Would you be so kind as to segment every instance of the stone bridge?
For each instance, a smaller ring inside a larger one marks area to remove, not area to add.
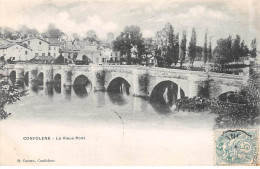
[[[5,66],[4,75],[9,76],[14,73],[16,80],[24,79],[26,74],[30,82],[42,74],[44,84],[53,81],[58,74],[61,79],[61,86],[72,85],[77,77],[84,75],[91,82],[93,90],[107,90],[112,81],[119,79],[123,79],[130,85],[130,93],[135,96],[146,97],[150,97],[155,87],[161,83],[169,81],[172,82],[178,86],[178,93],[182,90],[185,96],[192,97],[197,96],[200,86],[204,85],[206,81],[210,81],[210,94],[214,97],[226,92],[238,90],[240,86],[244,85],[248,78],[247,76],[224,74],[220,73],[207,73],[198,71],[194,71],[153,67],[148,67],[132,65],[65,65],[31,64],[10,64]]]

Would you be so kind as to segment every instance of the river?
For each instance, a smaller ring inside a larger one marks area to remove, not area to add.
[[[214,162],[213,143],[213,128],[216,116],[208,111],[204,112],[192,112],[174,111],[163,105],[151,103],[145,99],[126,94],[102,92],[101,91],[85,93],[79,92],[73,88],[56,88],[44,86],[45,87],[24,87],[28,91],[28,95],[22,97],[20,101],[7,106],[6,111],[13,113],[8,119],[1,121],[0,128],[1,138],[0,140],[2,145],[7,145],[0,152],[1,161],[2,165],[12,164],[15,165],[35,165],[39,163],[17,163],[17,159],[48,159],[55,160],[54,164],[52,163],[40,163],[40,165],[153,165],[212,165]],[[84,137],[84,140],[56,140],[60,137],[77,137]],[[26,140],[25,137],[50,137],[50,140]]]

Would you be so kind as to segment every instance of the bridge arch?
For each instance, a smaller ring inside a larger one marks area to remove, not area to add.
[[[62,74],[58,73],[56,74],[55,75],[53,79],[55,84],[56,83],[61,83],[61,75]]]
[[[73,88],[76,95],[80,97],[84,97],[88,95],[87,94],[92,90],[92,83],[88,77],[82,74],[80,75],[78,75],[73,82]]]
[[[53,79],[54,83],[54,89],[57,93],[61,93],[61,74],[57,73],[54,77]]]
[[[173,104],[175,103],[177,99],[182,98],[184,97],[186,93],[185,92],[180,85],[180,84],[173,82],[175,81],[167,80],[163,80],[156,84],[152,89],[150,93],[150,100],[152,101],[159,102],[163,104]]]
[[[14,84],[16,80],[16,71],[14,70],[12,71],[11,72],[9,77],[11,82],[12,83]]]
[[[108,92],[123,93],[129,94],[130,92],[131,85],[130,84],[125,78],[121,77],[116,77],[112,79],[106,84],[108,84],[107,89]]]

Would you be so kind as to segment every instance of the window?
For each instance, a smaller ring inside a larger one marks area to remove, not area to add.
[[[38,53],[35,53],[36,58],[38,55]]]
[[[30,41],[28,41],[28,46],[30,43]]]
[[[15,59],[15,57],[13,57],[13,62]]]
[[[29,54],[28,53],[28,51],[25,51],[25,55]]]
[[[56,53],[54,53],[54,58],[56,55]]]
[[[45,56],[45,53],[42,53],[42,56]]]
[[[39,45],[43,44],[41,43],[43,42],[39,41]]]
[[[51,47],[49,47],[49,50],[51,50]]]

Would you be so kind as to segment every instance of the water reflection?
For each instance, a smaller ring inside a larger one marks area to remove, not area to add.
[[[26,72],[24,76],[24,83],[27,88],[29,85],[29,72]]]
[[[53,84],[51,83],[47,83],[45,87],[45,94],[51,97],[54,95]]]
[[[166,117],[170,117],[168,115],[182,114],[184,112],[176,112],[174,108],[174,104],[166,104],[165,100],[162,102],[153,99],[147,100],[143,98],[135,97],[126,93],[100,92],[98,91],[94,92],[90,92],[91,90],[90,85],[86,84],[85,85],[61,86],[60,82],[56,85],[55,82],[45,84],[47,85],[40,86],[38,80],[33,80],[35,81],[30,81],[29,86],[30,92],[34,93],[41,98],[45,96],[52,98],[53,102],[59,101],[59,103],[65,103],[74,104],[69,100],[76,100],[77,105],[82,104],[81,106],[87,107],[95,110],[95,107],[112,107],[116,110],[117,108],[128,112],[136,112],[148,115],[152,113],[159,114]],[[259,113],[259,107],[256,107],[256,114],[250,114],[240,113],[243,114],[236,118],[234,118],[234,114],[219,115],[215,120],[214,128],[231,128],[240,127],[255,126],[260,124]],[[24,81],[19,81],[19,91],[26,90],[27,88]],[[191,111],[189,116],[196,113]],[[45,92],[40,92],[43,88]],[[80,98],[79,101],[75,99]],[[176,96],[173,93],[172,96]],[[216,116],[213,113],[212,116]],[[122,107],[123,109],[119,108]]]
[[[30,87],[31,91],[35,92],[33,93],[38,93],[38,91],[42,89],[42,87],[41,89],[37,80],[32,80],[30,83]]]
[[[129,94],[130,92],[130,84],[124,79],[120,77],[116,77],[118,78],[113,79],[110,83],[107,89],[108,92],[117,93],[124,93]]]
[[[108,96],[111,102],[112,103],[116,105],[124,105],[128,103],[128,96],[127,94],[119,93],[108,92]]]
[[[81,98],[85,98],[89,95],[88,94],[87,90],[85,86],[77,85],[73,85],[73,89],[75,94],[79,97]]]
[[[72,91],[71,88],[73,88],[69,85],[65,85],[63,89],[64,94],[66,99],[69,100],[71,100],[71,95]]]

